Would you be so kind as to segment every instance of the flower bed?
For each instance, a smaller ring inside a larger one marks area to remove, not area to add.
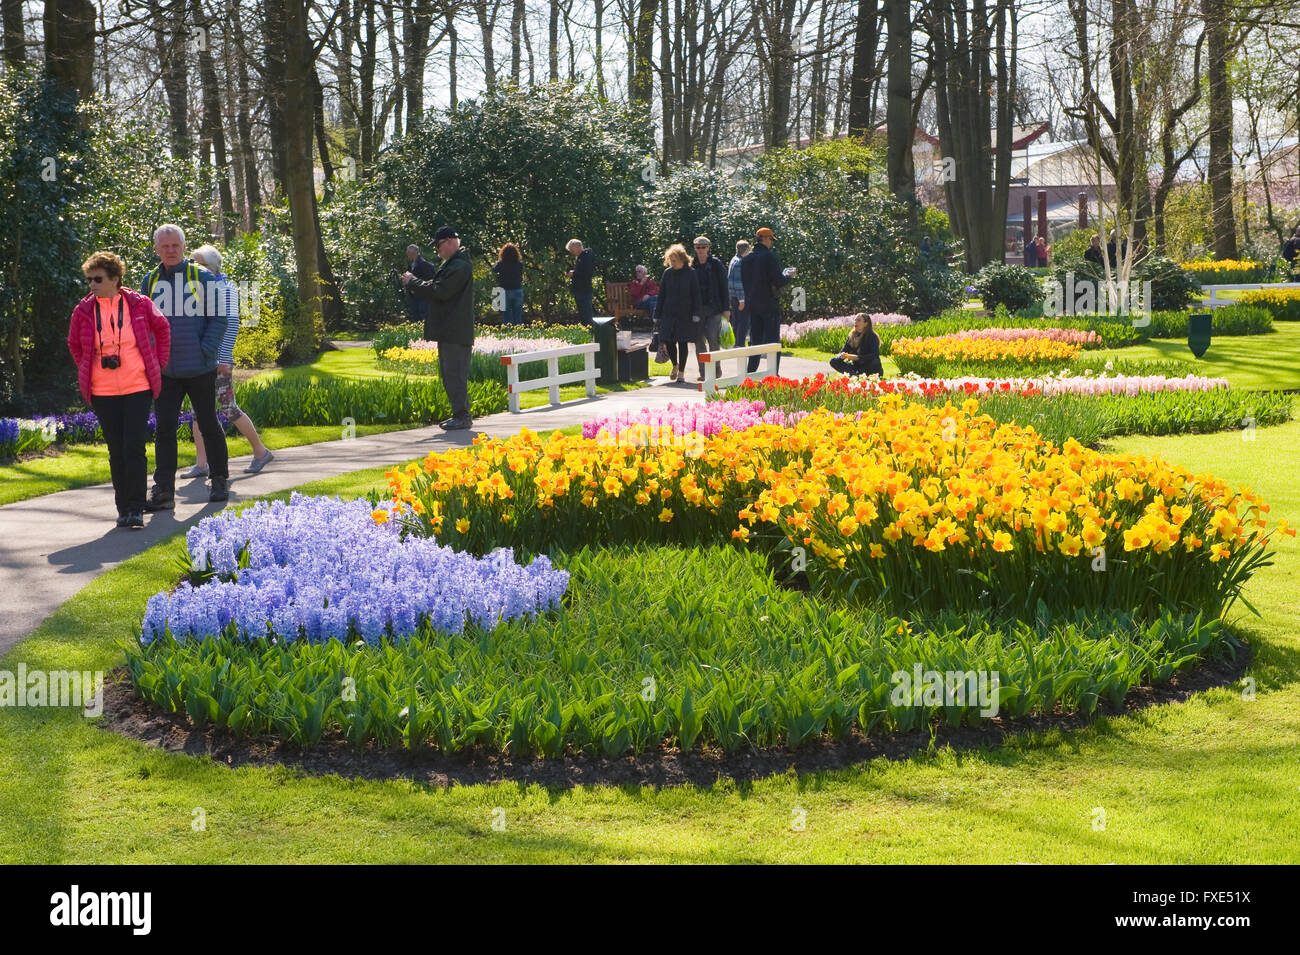
[[[803,412],[787,413],[778,408],[767,408],[763,401],[672,404],[662,408],[644,408],[639,411],[624,411],[615,416],[584,422],[582,437],[602,441],[649,441],[658,436],[667,441],[693,434],[704,437],[711,437],[725,430],[743,430],[760,423],[777,424],[793,423],[803,416]],[[632,437],[626,436],[630,428],[638,432]]]
[[[448,633],[460,633],[468,620],[484,628],[555,607],[567,588],[568,573],[555,570],[544,556],[521,568],[507,549],[479,559],[420,537],[403,537],[384,509],[374,510],[366,501],[308,497],[295,493],[290,502],[258,503],[238,513],[230,510],[205,519],[187,533],[187,550],[200,586],[185,581],[175,591],[156,594],[147,604],[141,640],[144,645],[166,637],[180,641],[220,635],[239,641],[275,640],[281,642],[361,639],[371,644],[408,637],[423,625]]]
[[[1241,284],[1264,281],[1267,277],[1268,268],[1266,264],[1251,260],[1220,260],[1216,261],[1197,261],[1181,263],[1181,267],[1193,275],[1203,284]]]
[[[767,546],[807,546],[819,557],[818,586],[910,611],[998,607],[1001,612],[1032,616],[1039,600],[1055,612],[1112,607],[1148,616],[1175,608],[1220,614],[1264,556],[1263,505],[1251,494],[1155,460],[1101,454],[1071,442],[1058,449],[1034,432],[978,414],[978,401],[928,406],[885,395],[873,414],[841,419],[819,411],[788,427],[757,425],[742,434],[726,431],[707,439],[698,457],[674,449],[601,444],[592,439],[556,435],[546,443],[530,432],[429,456],[418,471],[392,470],[388,475],[394,501],[416,510],[407,520],[414,530],[480,554],[503,544],[542,552],[590,541],[698,544],[725,537]],[[1108,573],[1091,571],[1095,547],[1112,556]]]
[[[499,337],[488,335],[476,336],[471,355],[469,378],[473,381],[496,381],[504,385],[507,380],[507,371],[500,361],[501,356],[564,347],[574,343],[560,338],[534,337]],[[436,341],[414,340],[406,347],[391,347],[380,354],[379,367],[388,370],[419,374],[438,374],[438,354]],[[583,370],[585,362],[584,355],[576,355],[559,358],[559,372],[564,373]],[[525,379],[545,374],[547,365],[542,361],[520,363],[520,376]]]
[[[1293,404],[1289,394],[1235,391],[1221,379],[1132,376],[1099,377],[1068,376],[1015,379],[956,378],[944,379],[905,378],[884,380],[819,376],[798,380],[770,377],[729,389],[719,401],[761,402],[793,412],[824,408],[836,413],[874,413],[881,396],[900,395],[928,403],[944,403],[954,396],[979,396],[981,412],[1002,423],[1032,426],[1040,436],[1059,445],[1071,439],[1094,448],[1103,438],[1127,434],[1172,434],[1240,429],[1251,422],[1260,427],[1291,420]]]
[[[1300,321],[1300,289],[1260,289],[1244,292],[1240,300],[1241,305],[1257,306],[1267,309],[1276,321]]]
[[[937,365],[941,363],[977,369],[981,366],[1009,364],[1039,370],[1057,370],[1079,356],[1081,345],[1040,335],[1005,340],[987,337],[964,337],[970,334],[964,332],[934,338],[912,339],[907,337],[893,341],[892,356],[900,371],[905,374],[913,372],[923,376],[932,376]],[[1014,331],[1004,329],[992,331]]]
[[[855,314],[822,319],[814,319],[782,325],[780,333],[782,344],[822,348],[828,348],[838,351],[846,335],[854,326]],[[874,327],[910,325],[913,321],[909,316],[896,313],[869,313]]]

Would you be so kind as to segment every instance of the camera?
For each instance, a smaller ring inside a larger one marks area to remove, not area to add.
[[[119,355],[105,355],[101,357],[101,368],[107,370],[115,370],[120,367],[121,361]]]

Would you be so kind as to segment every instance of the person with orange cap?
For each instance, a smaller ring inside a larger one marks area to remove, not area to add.
[[[750,344],[780,342],[781,307],[777,296],[777,290],[790,282],[795,274],[795,268],[783,268],[781,260],[772,248],[775,240],[774,230],[765,227],[757,229],[754,249],[741,260],[741,276],[746,307],[750,320]],[[759,356],[750,356],[746,370],[752,374],[758,368]]]

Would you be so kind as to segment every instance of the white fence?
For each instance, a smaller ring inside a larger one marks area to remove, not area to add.
[[[1238,291],[1264,289],[1300,289],[1300,283],[1247,283],[1239,284],[1202,285],[1202,292],[1206,293],[1202,299],[1202,305],[1212,308],[1235,304],[1239,303],[1239,299],[1235,297],[1219,298],[1218,293],[1224,291]]]
[[[593,361],[600,347],[597,343],[586,343],[502,356],[500,360],[507,368],[509,410],[513,413],[521,413],[519,394],[526,391],[547,388],[551,405],[560,405],[560,386],[585,380],[587,397],[596,397],[596,382],[600,372]],[[519,381],[519,365],[535,361],[547,361],[547,376]],[[584,370],[559,374],[559,359],[572,355],[585,355]]]
[[[704,380],[700,382],[699,389],[707,395],[741,383],[748,377],[752,377],[745,369],[749,358],[755,356],[767,356],[764,376],[776,374],[778,357],[782,346],[780,342],[761,344],[702,353],[698,357],[704,364],[705,375]],[[724,360],[738,360],[738,373],[731,376],[717,377],[717,363]]]

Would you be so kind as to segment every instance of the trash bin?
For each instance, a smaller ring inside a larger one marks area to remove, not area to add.
[[[617,330],[614,316],[595,316],[593,319],[592,340],[601,347],[596,355],[596,363],[600,371],[599,383],[607,385],[618,383],[618,355],[616,341]]]

